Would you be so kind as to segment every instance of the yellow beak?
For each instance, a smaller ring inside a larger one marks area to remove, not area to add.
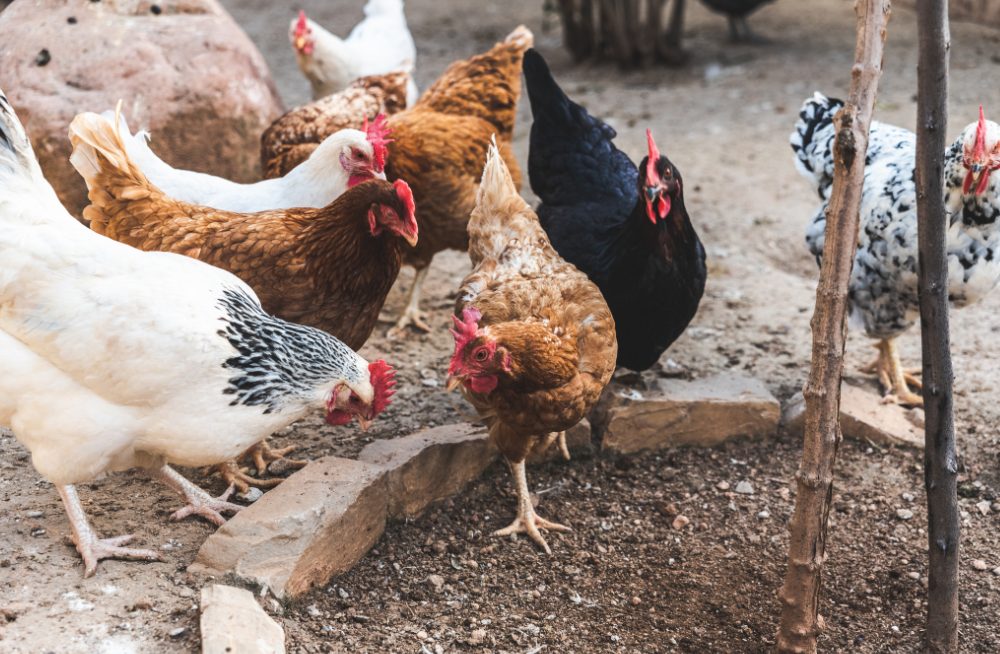
[[[356,414],[358,422],[360,427],[363,432],[367,431],[371,425],[373,421],[367,418],[361,414]]]
[[[446,389],[449,393],[456,389],[462,384],[463,380],[461,377],[455,376],[449,376],[446,385]]]
[[[299,36],[295,38],[294,45],[297,51],[302,52],[306,44],[306,40],[304,36]]]

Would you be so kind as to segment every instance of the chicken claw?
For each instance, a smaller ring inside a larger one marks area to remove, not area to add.
[[[254,446],[244,454],[245,457],[248,453],[252,457],[258,474],[264,474],[268,469],[269,464],[283,459],[287,466],[298,469],[307,465],[309,461],[286,458],[286,455],[296,449],[295,445],[274,449],[265,440]],[[268,487],[276,485],[281,482],[282,478],[274,478],[263,481],[270,482]]]
[[[133,539],[134,535],[126,535],[103,539],[98,538],[87,520],[75,488],[71,485],[57,486],[70,520],[72,531],[72,539],[85,564],[85,577],[90,577],[95,573],[99,560],[111,558],[150,561],[162,561],[161,555],[152,550],[121,547]]]
[[[547,554],[551,554],[551,549],[538,529],[564,532],[573,531],[569,526],[549,521],[537,515],[532,505],[526,481],[525,464],[523,460],[511,466],[518,492],[518,514],[514,521],[507,527],[494,531],[492,535],[500,537],[521,533],[527,533],[535,543],[542,547]]]
[[[419,308],[422,285],[429,271],[429,267],[423,267],[416,271],[409,294],[406,308],[396,324],[386,335],[391,339],[398,339],[405,335],[407,327],[412,326],[426,333],[432,332],[432,328],[425,320],[425,315]]]
[[[172,514],[171,519],[177,521],[192,515],[197,515],[205,518],[217,526],[223,525],[226,521],[222,514],[228,512],[235,513],[245,507],[227,501],[236,488],[231,484],[221,496],[214,498],[165,464],[157,472],[157,476],[166,484],[181,495],[185,500],[189,503]]]
[[[911,387],[919,390],[923,387],[921,381],[917,376],[919,370],[906,370],[902,366],[894,338],[879,341],[876,345],[879,354],[876,360],[861,369],[863,373],[876,374],[885,393],[882,399],[883,405],[892,403],[907,406],[923,406],[923,400],[922,396],[911,391]]]
[[[261,479],[251,476],[247,473],[245,468],[240,468],[238,464],[235,460],[231,460],[224,463],[216,465],[214,469],[227,484],[234,487],[240,493],[247,493],[250,487],[254,486],[262,488],[271,488],[280,484],[285,479],[280,477],[276,477],[265,479]]]

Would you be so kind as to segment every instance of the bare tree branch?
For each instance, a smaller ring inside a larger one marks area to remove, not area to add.
[[[845,344],[848,284],[857,247],[860,205],[869,128],[882,68],[883,51],[890,12],[890,0],[857,0],[857,35],[855,57],[848,100],[835,119],[837,130],[834,146],[834,181],[827,213],[825,244],[812,326],[813,345],[810,375],[803,392],[806,406],[802,460],[796,477],[798,487],[795,510],[790,526],[788,566],[780,597],[782,608],[777,644],[780,652],[813,653],[823,624],[819,609],[822,567],[826,557],[826,532],[837,449],[842,437],[839,424],[840,388]]]
[[[953,418],[952,371],[949,336],[948,269],[946,246],[948,219],[944,203],[943,171],[947,124],[948,68],[950,41],[946,0],[918,0],[918,51],[917,149],[916,175],[919,254],[919,286],[923,364],[923,390],[925,414],[925,485],[928,502],[929,577],[926,642],[929,653],[958,652],[958,579],[960,524],[957,497],[957,457]]]

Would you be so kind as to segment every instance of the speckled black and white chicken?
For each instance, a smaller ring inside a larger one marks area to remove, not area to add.
[[[886,393],[886,400],[909,405],[922,405],[922,397],[909,388],[921,386],[919,380],[902,368],[894,340],[913,325],[919,313],[916,191],[914,179],[916,137],[908,130],[875,121],[871,123],[862,197],[858,247],[849,287],[849,302],[852,322],[863,326],[868,336],[879,340],[877,361],[865,370],[877,373]],[[962,307],[979,301],[994,288],[1000,276],[1000,175],[991,175],[1000,168],[1000,125],[986,119],[981,108],[979,120],[967,126],[945,154],[945,191],[950,223],[948,234],[949,296],[953,306]],[[844,103],[817,93],[803,105],[790,140],[798,170],[814,184],[822,202],[808,228],[806,239],[809,249],[820,262],[824,246],[825,214],[833,183],[832,141],[836,132],[832,120]]]

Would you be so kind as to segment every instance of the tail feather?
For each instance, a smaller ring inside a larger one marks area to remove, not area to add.
[[[443,113],[476,117],[490,123],[502,141],[509,141],[512,137],[517,104],[521,89],[521,66],[524,53],[533,44],[533,34],[523,24],[510,33],[503,42],[497,44],[487,52],[451,64],[435,83],[424,92],[415,106]]]
[[[91,203],[84,211],[84,217],[91,221],[91,228],[100,233],[106,233],[109,214],[114,215],[116,211],[106,211],[109,204],[135,201],[148,198],[156,189],[131,159],[122,134],[129,134],[127,123],[121,115],[120,104],[113,116],[87,112],[77,115],[70,124],[69,133],[73,149],[70,161],[86,182]]]
[[[508,214],[520,209],[520,205],[528,206],[520,195],[511,174],[497,145],[495,134],[491,140],[481,181],[477,194],[476,209],[485,214]]]
[[[790,144],[795,155],[796,168],[806,177],[813,179],[819,184],[824,183],[828,169],[832,168],[832,152],[830,147],[834,133],[833,118],[844,104],[841,100],[827,97],[817,91],[812,97],[803,103],[795,129],[790,136]]]

